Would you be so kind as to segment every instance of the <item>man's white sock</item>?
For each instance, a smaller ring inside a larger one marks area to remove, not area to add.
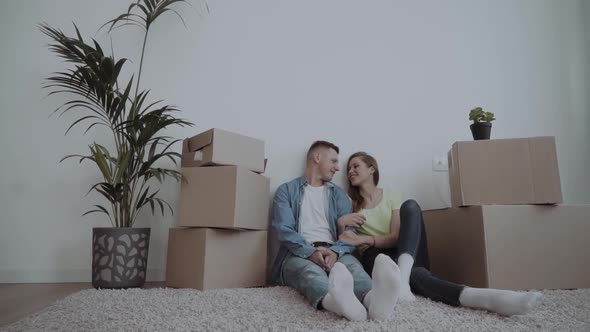
[[[402,253],[398,258],[398,263],[401,275],[400,297],[399,295],[400,301],[412,301],[416,300],[415,296],[412,294],[409,283],[410,276],[414,263],[414,259],[411,255],[407,253]]]
[[[384,320],[388,319],[392,316],[398,299],[401,281],[401,277],[399,268],[391,258],[383,254],[379,254],[376,258],[372,272],[373,288],[368,292],[363,301],[365,306],[368,310],[368,317],[375,320]]]
[[[354,282],[351,274],[343,263],[336,262],[332,268],[329,275],[329,289],[328,293],[321,302],[322,306],[327,310],[344,317],[352,321],[361,321],[367,319],[367,312],[365,308],[356,297],[353,291]]]
[[[505,290],[489,289],[475,288],[465,287],[461,293],[459,300],[462,306],[480,309],[485,309],[505,316],[520,315],[525,314],[531,310],[536,304],[542,293],[534,292],[518,292]]]

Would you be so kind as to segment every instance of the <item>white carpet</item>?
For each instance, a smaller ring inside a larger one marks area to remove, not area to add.
[[[219,331],[428,331],[590,331],[590,289],[570,291],[545,291],[540,303],[535,310],[527,315],[507,318],[486,312],[452,307],[419,297],[414,303],[400,303],[392,320],[378,322],[370,321],[353,323],[327,312],[314,310],[295,291],[285,287],[274,288],[230,289],[204,291],[179,289],[84,290],[59,301],[39,312],[0,329],[4,331]]]

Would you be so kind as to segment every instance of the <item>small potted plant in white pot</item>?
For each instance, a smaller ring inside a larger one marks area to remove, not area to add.
[[[145,281],[150,233],[150,228],[133,228],[139,214],[144,207],[150,207],[153,215],[157,210],[164,215],[166,209],[173,213],[172,207],[164,200],[158,196],[160,184],[167,178],[182,180],[181,173],[175,169],[162,168],[157,165],[164,160],[171,160],[176,164],[181,154],[170,149],[178,140],[164,135],[163,131],[173,126],[191,126],[190,122],[176,117],[177,108],[148,100],[149,90],[139,89],[148,34],[155,20],[167,11],[177,13],[171,6],[184,0],[141,0],[131,4],[127,12],[108,22],[108,33],[119,26],[136,25],[144,30],[143,46],[137,76],[126,79],[119,77],[128,59],[116,60],[113,55],[104,54],[102,47],[94,40],[86,43],[76,26],[76,36],[70,37],[46,24],[40,24],[40,30],[51,39],[50,50],[72,67],[48,77],[45,87],[51,90],[50,94],[66,94],[71,98],[55,111],[63,113],[77,112],[77,116],[66,132],[79,124],[87,125],[86,131],[102,128],[106,130],[107,143],[90,143],[88,155],[74,154],[61,159],[78,158],[80,162],[93,162],[103,178],[89,189],[99,194],[105,199],[105,204],[97,204],[83,215],[94,213],[104,214],[110,221],[113,227],[93,228],[92,259],[92,283],[95,288],[117,288],[142,287]]]
[[[495,120],[494,113],[488,112],[484,112],[481,107],[477,107],[470,110],[469,116],[469,120],[473,121],[473,124],[470,125],[470,127],[474,140],[490,139],[492,124],[491,122]]]

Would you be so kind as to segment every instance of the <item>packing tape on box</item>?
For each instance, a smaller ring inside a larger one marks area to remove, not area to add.
[[[194,158],[193,156],[194,161],[202,161],[203,159],[203,152],[199,150],[194,153]]]

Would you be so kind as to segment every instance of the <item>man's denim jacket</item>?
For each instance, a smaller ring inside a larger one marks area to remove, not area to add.
[[[306,258],[310,256],[316,249],[310,244],[306,242],[300,232],[300,212],[305,187],[308,183],[307,178],[303,176],[281,185],[277,190],[273,202],[272,225],[280,243],[280,247],[271,270],[270,280],[273,285],[282,284],[281,272],[284,260],[290,255]],[[351,201],[345,192],[341,188],[330,182],[326,182],[325,198],[326,216],[334,239],[338,239],[337,228],[337,220],[341,216],[352,212],[352,205]],[[336,241],[330,248],[340,256],[344,254],[353,252],[355,247],[346,243],[341,241]]]

